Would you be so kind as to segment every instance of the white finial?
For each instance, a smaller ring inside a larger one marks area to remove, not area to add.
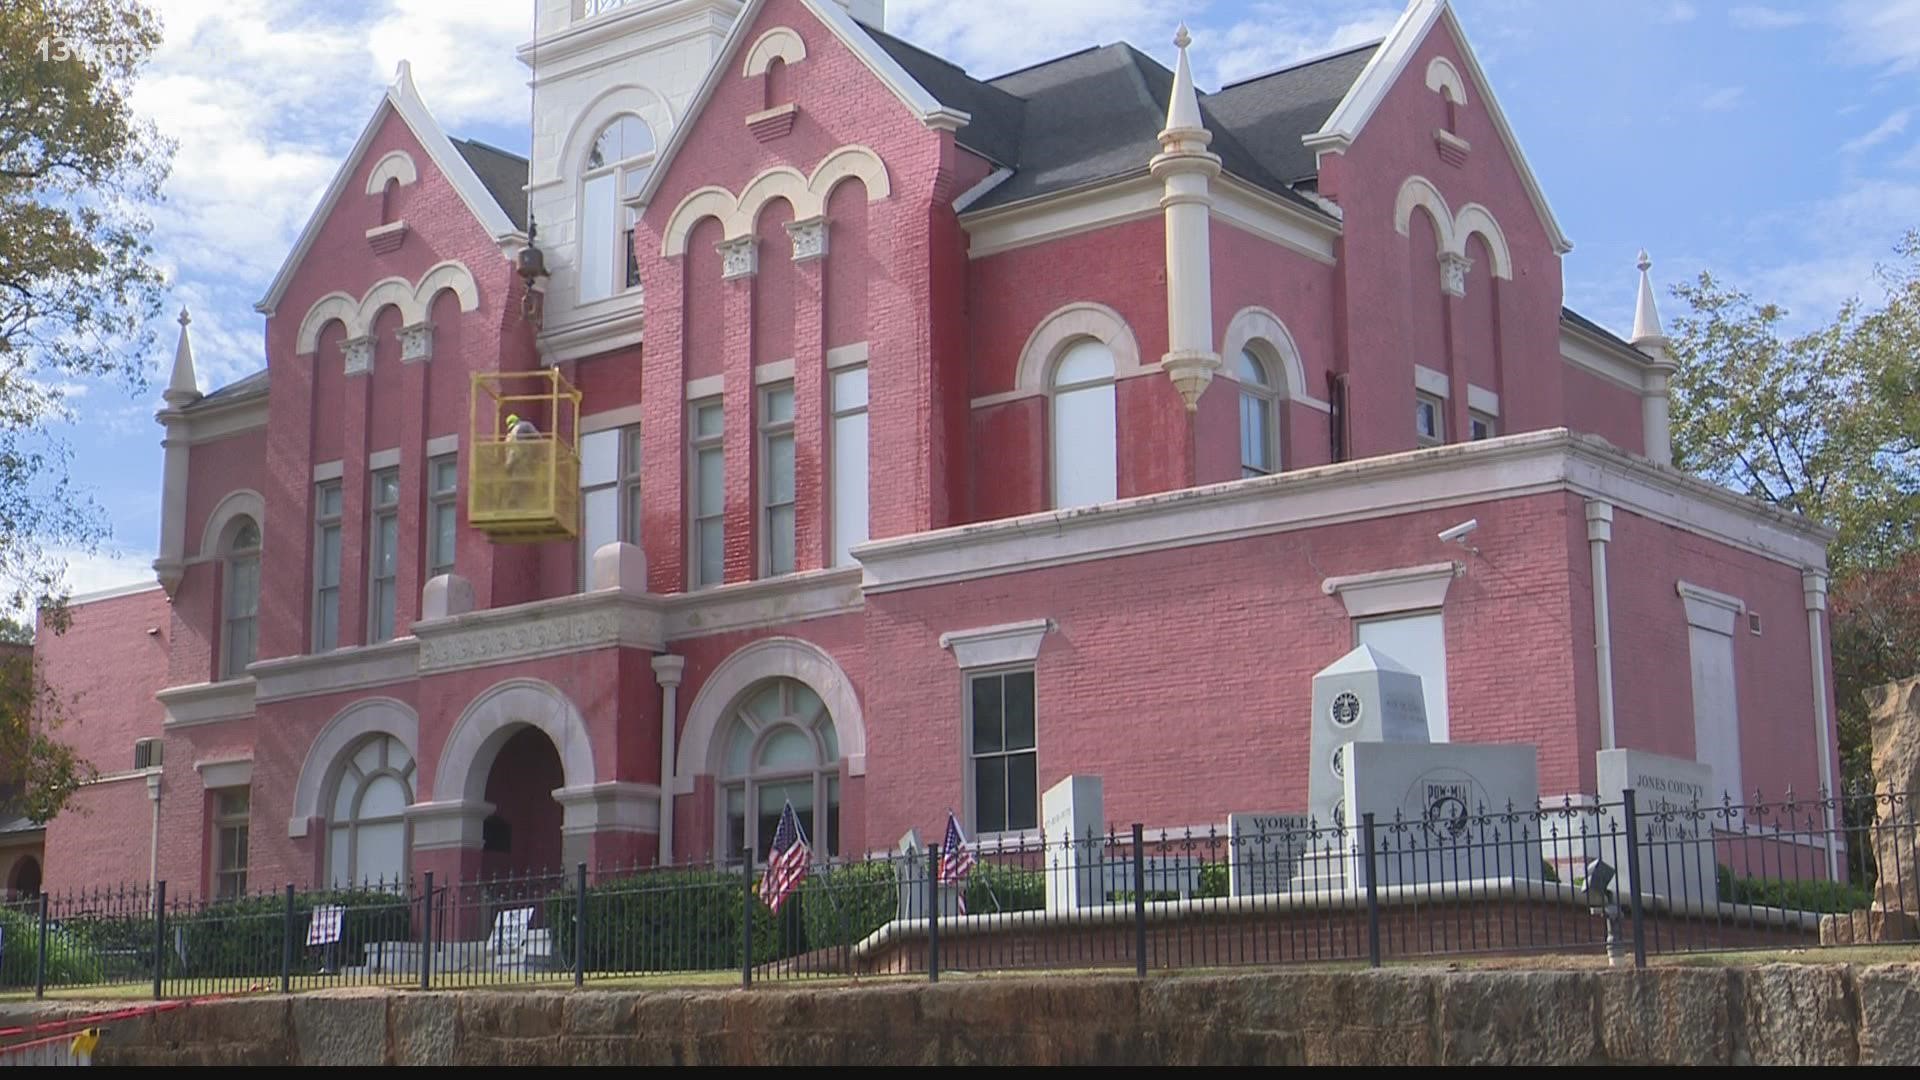
[[[1183,21],[1178,27],[1173,42],[1178,49],[1184,50],[1191,44],[1191,36],[1187,26]]]
[[[1665,348],[1669,343],[1661,324],[1650,274],[1651,262],[1647,252],[1643,249],[1639,253],[1636,265],[1640,273],[1634,323],[1631,341],[1635,346],[1648,346]]]
[[[393,85],[410,87],[412,84],[410,60],[402,59],[397,63]]]
[[[1188,48],[1191,43],[1191,35],[1183,22],[1174,37],[1174,43],[1179,51],[1166,122],[1166,133],[1200,132],[1204,130],[1190,67]]]
[[[177,319],[181,328],[168,384],[163,396],[169,405],[180,406],[199,398],[194,356],[188,327],[192,320],[189,310],[183,306]]]

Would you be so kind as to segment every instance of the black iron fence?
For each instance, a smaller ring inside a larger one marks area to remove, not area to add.
[[[814,864],[774,910],[762,895],[757,872],[726,866],[604,869],[450,882],[419,880],[347,890],[280,890],[224,899],[188,898],[158,886],[37,896],[0,904],[0,992],[123,986],[157,998],[354,985],[445,987],[644,978],[720,983],[1038,969],[1164,970],[1495,954],[1587,955],[1636,964],[1662,954],[1916,940],[1915,806],[1906,792],[1704,805],[1649,804],[1629,792],[1612,801],[1568,799],[1549,807],[1437,810],[1426,815],[1330,824],[1291,818],[1239,819],[1226,828],[1150,830],[1138,825],[1055,838],[1003,839],[972,846],[972,866],[957,877],[936,849]]]

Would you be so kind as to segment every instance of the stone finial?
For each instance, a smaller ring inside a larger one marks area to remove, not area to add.
[[[1162,135],[1163,143],[1167,134],[1205,131],[1201,116],[1191,70],[1188,49],[1192,39],[1187,27],[1183,22],[1179,27],[1174,40],[1178,53],[1174,82],[1169,101],[1166,128]]]
[[[201,396],[197,386],[197,375],[189,328],[192,319],[189,310],[183,306],[177,320],[181,328],[168,384],[162,398],[171,406],[178,407],[192,402]]]
[[[1663,330],[1657,308],[1654,290],[1650,275],[1651,261],[1644,248],[1639,253],[1636,265],[1640,274],[1634,324],[1631,343],[1637,347],[1666,348],[1670,343]]]

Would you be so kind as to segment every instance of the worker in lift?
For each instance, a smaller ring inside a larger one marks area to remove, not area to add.
[[[516,444],[527,442],[535,442],[541,439],[541,434],[534,422],[510,412],[505,419],[507,445],[504,462],[509,486],[509,493],[512,505],[523,506],[532,501],[531,473],[538,469],[540,451],[535,448],[523,448]]]

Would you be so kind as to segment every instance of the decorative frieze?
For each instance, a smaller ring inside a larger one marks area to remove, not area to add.
[[[616,596],[588,596],[566,606],[575,610],[553,611],[549,605],[476,612],[450,619],[416,623],[413,630],[420,642],[419,669],[422,674],[476,667],[617,646],[657,650],[662,648],[662,619],[655,606]]]
[[[399,332],[399,339],[401,346],[401,359],[406,363],[431,360],[432,353],[433,329],[431,322],[423,321],[402,328]]]
[[[828,229],[825,217],[815,217],[789,223],[785,226],[792,241],[792,261],[800,262],[823,258],[828,252]]]
[[[722,257],[722,279],[730,280],[751,276],[757,273],[757,244],[752,235],[722,242],[716,247]]]
[[[374,338],[370,335],[347,339],[343,342],[344,370],[346,375],[366,374],[372,369],[374,355]]]

